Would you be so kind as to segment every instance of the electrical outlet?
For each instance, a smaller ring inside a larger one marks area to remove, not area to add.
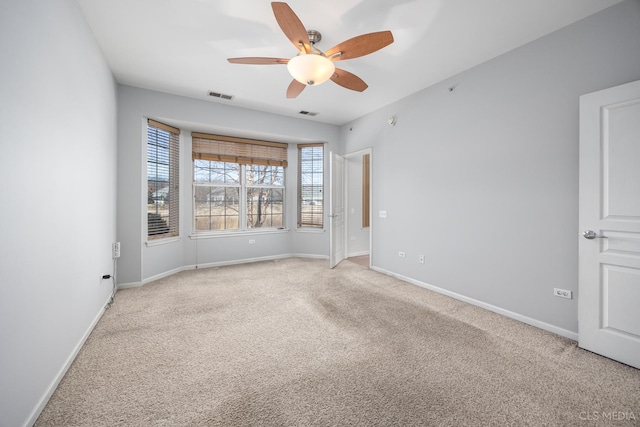
[[[424,264],[425,262],[425,256],[423,255],[419,255],[418,260],[418,261],[420,264]]]
[[[120,257],[120,242],[114,242],[112,245],[112,257],[115,259]]]
[[[387,212],[384,210],[380,210],[379,213],[379,217],[382,218],[386,218],[387,216]]]
[[[256,243],[255,239],[250,239],[249,242],[249,244],[254,244]]]
[[[406,257],[406,253],[402,251],[399,251],[398,254],[399,257],[404,258]]]
[[[558,288],[554,288],[554,296],[570,299],[572,299],[572,291]]]

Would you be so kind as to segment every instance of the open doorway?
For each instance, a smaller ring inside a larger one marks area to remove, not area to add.
[[[345,213],[345,234],[344,238],[346,258],[356,263],[370,268],[372,264],[371,237],[371,195],[372,191],[371,178],[372,150],[368,148],[344,156],[345,162]]]

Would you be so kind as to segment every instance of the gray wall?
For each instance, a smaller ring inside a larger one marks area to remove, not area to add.
[[[640,79],[640,1],[627,1],[483,64],[340,128],[345,153],[373,146],[373,264],[376,268],[514,313],[518,317],[543,322],[570,334],[577,332],[577,298],[567,300],[551,296],[554,286],[571,290],[578,298],[578,97],[583,94]],[[394,114],[399,118],[396,127],[387,126],[386,118]],[[427,256],[425,265],[417,264],[419,254]],[[386,220],[378,217],[379,209],[388,211]],[[398,251],[406,251],[407,258],[398,258]]]
[[[23,425],[32,423],[99,317],[110,294],[110,281],[100,281],[101,274],[111,273],[111,241],[122,241],[121,282],[135,282],[186,266],[291,253],[326,256],[329,233],[290,232],[257,239],[256,248],[247,248],[246,237],[200,240],[196,259],[195,242],[186,237],[190,231],[190,206],[183,206],[180,242],[148,248],[144,245],[144,117],[188,122],[196,130],[244,131],[303,142],[328,141],[328,150],[347,153],[373,146],[373,263],[376,268],[507,310],[567,331],[577,331],[576,301],[551,297],[552,287],[564,287],[577,293],[578,95],[640,79],[640,2],[631,0],[479,66],[338,129],[331,126],[126,87],[118,88],[74,0],[4,0],[0,17],[0,127],[3,137],[0,173],[4,206],[0,232],[0,425]],[[289,215],[294,211],[294,186],[288,181]],[[390,128],[385,119],[392,114],[398,115],[398,125]],[[188,173],[181,178],[183,194],[189,194]],[[417,255],[426,254],[426,265],[417,264]],[[184,140],[183,155],[188,156],[189,137]],[[389,213],[385,220],[376,215],[382,208]],[[405,260],[396,256],[399,249],[407,253]]]
[[[327,151],[340,151],[338,140],[339,130],[336,126],[260,112],[207,101],[203,101],[120,85],[118,95],[118,216],[118,236],[121,242],[122,257],[119,261],[119,284],[138,284],[186,267],[203,266],[297,254],[326,257],[328,253],[328,233],[311,233],[296,231],[296,189],[297,149],[294,142],[327,142]],[[192,227],[192,209],[191,198],[192,188],[191,131],[210,132],[233,136],[260,137],[268,140],[290,142],[286,189],[288,232],[230,236],[202,239],[191,239]],[[148,117],[181,127],[181,189],[180,238],[171,243],[147,247],[145,230],[146,212],[146,121]],[[249,244],[249,239],[256,240],[255,244]]]
[[[2,132],[2,154],[0,158],[0,180],[2,184],[2,219],[0,223],[0,372],[0,426],[20,426],[33,422],[103,310],[111,292],[111,280],[101,281],[101,276],[112,272],[111,245],[116,236],[116,84],[75,0],[10,0],[2,2],[0,21],[0,126]]]

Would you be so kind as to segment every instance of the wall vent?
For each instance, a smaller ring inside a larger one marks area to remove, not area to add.
[[[210,96],[227,100],[232,100],[233,98],[233,96],[215,92],[213,91],[209,91],[209,96]]]
[[[315,116],[319,113],[315,112],[303,111],[305,110],[301,111],[300,110],[299,114],[311,116]]]

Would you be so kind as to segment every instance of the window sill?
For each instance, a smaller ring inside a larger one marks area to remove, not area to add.
[[[280,229],[276,229],[262,230],[251,231],[247,230],[239,231],[233,231],[217,232],[194,234],[189,235],[189,238],[193,240],[204,239],[246,236],[267,235],[288,233],[290,230],[287,228]]]
[[[298,234],[299,233],[320,234],[325,233],[325,229],[311,228],[298,228],[295,230]]]
[[[164,238],[162,238],[151,240],[146,241],[145,244],[148,247],[159,246],[161,245],[179,242],[181,237],[177,236],[176,237]]]

